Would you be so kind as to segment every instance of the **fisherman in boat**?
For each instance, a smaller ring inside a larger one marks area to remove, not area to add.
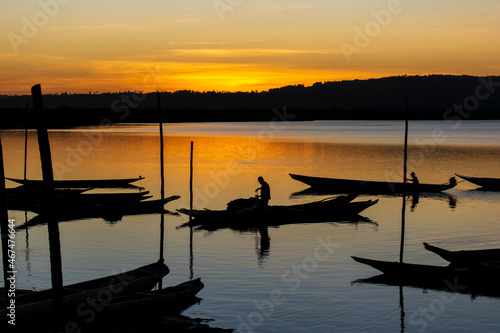
[[[455,177],[451,177],[449,180],[449,185],[451,186],[455,186],[457,183],[457,181]]]
[[[409,174],[411,175],[411,179],[405,179],[408,181],[412,182],[411,191],[415,192],[413,193],[418,193],[419,185],[419,181],[414,171]]]
[[[413,187],[418,187],[419,183],[419,181],[415,173],[416,172],[411,172],[411,179],[407,179],[407,181],[411,181],[413,185]]]
[[[262,176],[260,176],[259,178],[258,176],[258,181],[261,185],[261,187],[256,189],[255,192],[259,191],[260,189],[260,193],[258,205],[259,209],[266,210],[267,210],[268,205],[270,198],[271,200],[270,191],[270,187],[268,183],[264,180]]]

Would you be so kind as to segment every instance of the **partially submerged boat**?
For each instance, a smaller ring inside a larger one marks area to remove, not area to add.
[[[457,174],[455,175],[469,182],[479,186],[483,189],[492,190],[500,190],[500,178],[475,177],[465,176]]]
[[[304,175],[290,174],[291,178],[304,183],[315,189],[327,192],[338,193],[400,193],[405,192],[438,193],[452,188],[456,186],[456,182],[441,184],[422,184],[416,185],[399,182],[366,181],[360,180],[342,179],[306,176]]]
[[[324,222],[355,216],[366,209],[376,204],[379,200],[370,200],[355,202],[351,202],[357,195],[345,195],[302,204],[289,205],[285,206],[281,205],[276,205],[270,206],[264,209],[258,207],[258,202],[256,198],[242,199],[236,199],[229,203],[227,210],[197,210],[179,209],[178,212],[195,217],[192,221],[186,223],[181,226],[192,226],[207,225],[223,227],[226,226],[274,226],[293,223],[301,223]]]

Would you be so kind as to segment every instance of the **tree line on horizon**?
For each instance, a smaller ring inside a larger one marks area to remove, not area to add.
[[[412,110],[410,118],[419,119],[496,119],[500,118],[500,77],[496,76],[483,77],[463,75],[444,75],[410,76],[403,75],[377,79],[319,82],[311,86],[291,85],[260,92],[244,92],[198,91],[186,90],[159,93],[161,107],[167,110],[165,114],[168,121],[176,122],[197,121],[219,121],[270,120],[274,114],[273,110],[287,108],[294,111],[297,116],[292,120],[337,119],[400,119],[407,103]],[[44,94],[44,105],[63,127],[65,123],[95,123],[96,118],[110,117],[122,122],[148,122],[155,118],[154,114],[158,107],[158,100],[155,93],[129,92],[97,94],[92,92],[88,94]],[[0,119],[3,127],[19,122],[20,109],[31,108],[31,95],[21,96],[0,96]]]

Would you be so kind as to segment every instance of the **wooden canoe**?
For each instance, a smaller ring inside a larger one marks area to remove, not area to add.
[[[177,200],[181,196],[170,196],[162,201],[161,199],[132,202],[117,204],[108,204],[104,205],[98,204],[67,205],[58,207],[57,216],[58,222],[70,221],[97,218],[102,218],[109,222],[115,222],[121,220],[123,216],[161,213],[166,211],[163,206],[170,201]],[[44,206],[33,206],[29,209],[39,214],[23,224],[16,227],[17,230],[39,225],[43,225],[47,223],[46,215]]]
[[[496,178],[476,177],[465,176],[457,174],[455,175],[465,180],[481,187],[484,189],[493,190],[500,190],[500,178]]]
[[[78,180],[54,180],[54,187],[57,188],[112,188],[129,187],[131,183],[144,179],[144,177],[140,176],[136,178],[114,179],[100,179]],[[30,180],[11,178],[6,177],[5,179],[21,184],[27,187],[44,187],[44,180]]]
[[[456,266],[469,266],[492,261],[500,261],[500,249],[491,249],[473,250],[469,250],[451,251],[434,246],[430,245],[427,243],[423,243],[425,248],[426,249],[438,255],[452,264]]]
[[[63,288],[63,300],[65,309],[69,309],[74,308],[87,299],[108,297],[111,299],[131,293],[149,291],[158,283],[160,278],[162,278],[170,272],[168,268],[162,261],[147,265],[131,270],[96,279],[68,285]],[[52,311],[52,289],[40,291],[15,296],[16,312],[15,310],[16,326],[25,323],[39,323],[46,322]],[[6,299],[1,301],[0,317],[5,323],[7,320],[7,304],[10,300]]]
[[[372,267],[384,274],[367,279],[359,280],[356,282],[366,282],[411,286],[421,288],[440,290],[478,295],[482,295],[500,297],[500,287],[498,283],[500,276],[500,271],[497,267],[493,267],[486,265],[479,265],[474,268],[455,268],[451,266],[441,266],[417,264],[404,263],[376,260],[352,256],[354,260]]]
[[[174,309],[192,300],[204,286],[200,278],[184,282],[180,284],[153,291],[132,293],[124,296],[113,298],[113,301],[103,300],[105,301],[93,300],[86,305],[91,308],[103,308],[103,315],[121,315],[129,313],[149,312],[154,309],[160,308],[164,310],[169,309]]]
[[[406,189],[407,192],[433,193],[438,193],[452,188],[456,186],[456,184],[420,184],[416,186],[410,183],[394,182],[370,181],[316,177],[307,176],[294,174],[290,174],[291,178],[295,179],[308,185],[312,188],[320,190],[327,191],[334,193],[353,193],[402,193]]]
[[[148,195],[149,191],[126,193],[80,193],[85,190],[64,189],[56,190],[56,201],[59,205],[66,206],[89,204],[118,204],[138,202],[153,197]],[[46,194],[38,192],[44,192],[40,189],[31,192],[23,193],[25,191],[9,191],[10,193],[6,195],[7,208],[10,210],[31,210],[32,207],[36,207],[44,204],[46,200]]]
[[[175,195],[162,199],[129,202],[127,201],[114,201],[101,203],[95,202],[83,202],[85,201],[70,204],[58,205],[58,213],[65,214],[81,215],[92,214],[119,213],[123,215],[146,213],[157,213],[162,211],[164,205],[171,201],[177,200],[181,196]],[[29,209],[34,212],[41,214],[45,213],[46,207],[43,205],[34,205]]]
[[[356,216],[364,210],[376,204],[379,200],[371,200],[355,202],[350,202],[355,196],[343,196],[302,204],[284,206],[276,205],[270,206],[264,211],[255,206],[250,208],[245,208],[236,211],[228,210],[198,210],[178,209],[180,213],[193,216],[195,218],[190,222],[185,223],[181,226],[190,226],[209,225],[223,227],[230,227],[235,225],[246,226],[275,226],[294,223],[306,223],[336,221],[340,218],[344,218]]]

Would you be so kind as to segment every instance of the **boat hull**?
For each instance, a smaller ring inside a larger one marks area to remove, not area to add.
[[[393,262],[356,257],[351,257],[356,261],[370,266],[382,272],[383,275],[372,278],[358,281],[367,282],[383,283],[393,285],[401,285],[463,293],[489,296],[500,297],[500,286],[497,284],[500,277],[500,270],[496,267],[485,265],[479,265],[473,268],[455,268],[452,266],[440,266],[416,264]]]
[[[131,183],[138,181],[145,178],[140,176],[136,178],[112,179],[104,179],[82,180],[54,180],[54,187],[57,188],[112,188],[129,187]],[[28,187],[44,187],[44,180],[33,180],[10,178],[4,178],[6,179]]]
[[[453,251],[446,250],[423,242],[425,249],[438,255],[449,262],[455,266],[468,267],[476,265],[482,263],[489,262],[500,261],[500,249],[469,250]]]
[[[496,191],[500,190],[500,178],[496,178],[476,177],[472,177],[460,175],[457,174],[455,175],[467,181],[479,186],[484,189],[491,190],[496,190]]]
[[[346,196],[333,199],[330,201],[320,201],[303,204],[287,206],[270,206],[264,210],[257,208],[247,208],[236,211],[226,210],[193,210],[181,209],[177,211],[187,215],[190,215],[195,218],[182,226],[210,226],[222,228],[223,227],[249,227],[276,226],[288,224],[299,223],[333,222],[348,218],[357,217],[359,213],[376,204],[379,200],[371,200],[356,202],[349,202],[356,196]]]
[[[136,292],[142,292],[151,290],[159,281],[162,278],[169,273],[168,267],[162,262],[157,262],[128,271],[96,279],[65,286],[63,289],[63,306],[65,310],[74,309],[88,299],[99,298],[105,297],[111,299]],[[15,312],[16,326],[21,326],[32,323],[47,323],[52,316],[53,304],[53,293],[51,289],[41,291],[28,293],[14,298],[16,307]],[[0,317],[5,324],[8,319],[7,303],[10,299],[5,299],[1,301]]]
[[[420,184],[416,186],[412,184],[393,182],[367,181],[358,180],[342,179],[318,177],[314,177],[294,174],[290,174],[291,178],[304,183],[317,190],[328,191],[335,193],[388,193],[418,192],[421,193],[438,193],[452,188],[457,184]]]

